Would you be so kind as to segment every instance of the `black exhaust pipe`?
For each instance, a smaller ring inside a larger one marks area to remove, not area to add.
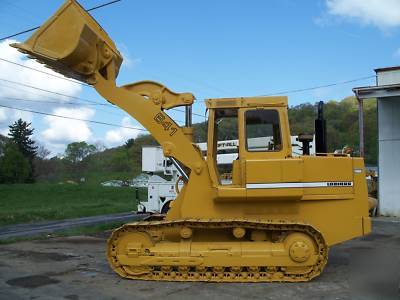
[[[324,107],[324,103],[325,102],[321,101],[318,104],[317,114],[317,118],[315,121],[315,137],[316,153],[327,153],[327,149],[326,130],[326,121],[324,118],[324,113],[323,111]]]

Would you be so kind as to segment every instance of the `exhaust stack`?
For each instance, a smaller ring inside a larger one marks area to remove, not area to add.
[[[324,103],[325,102],[321,101],[318,103],[317,114],[317,118],[315,121],[315,137],[316,153],[327,153],[327,149],[326,130],[326,121],[324,117]]]

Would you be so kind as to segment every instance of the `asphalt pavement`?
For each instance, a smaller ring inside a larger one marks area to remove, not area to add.
[[[131,212],[124,213],[105,215],[101,215],[88,217],[51,221],[22,224],[11,225],[0,227],[0,240],[12,238],[28,237],[54,233],[55,232],[76,227],[85,226],[104,224],[120,221],[125,222],[134,221],[142,218],[145,216]]]
[[[291,299],[308,300],[312,299],[337,300],[347,299],[364,300],[391,300],[400,299],[399,287],[400,279],[400,222],[395,219],[380,218],[373,221],[373,234],[334,246],[330,249],[328,263],[323,273],[312,281],[303,283],[216,283],[194,282],[166,282],[131,280],[122,279],[110,269],[105,254],[106,240],[110,232],[88,236],[50,238],[42,240],[20,242],[6,245],[0,245],[0,299],[70,299],[74,300],[87,299],[163,299],[208,299]]]

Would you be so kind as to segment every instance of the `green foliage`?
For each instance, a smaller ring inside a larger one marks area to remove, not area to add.
[[[9,132],[8,134],[10,138],[14,143],[17,147],[19,152],[27,159],[30,166],[29,168],[29,172],[28,176],[25,180],[25,182],[34,182],[34,168],[33,161],[36,156],[37,147],[31,137],[33,135],[34,129],[29,127],[32,125],[21,119],[19,119],[15,122],[9,126]],[[18,173],[22,174],[26,170],[22,170]]]
[[[97,183],[112,179],[126,180],[131,179],[141,173],[142,147],[158,145],[154,138],[150,135],[142,135],[134,139],[130,139],[122,146],[101,151],[95,151],[94,146],[84,142],[69,144],[65,159],[56,158],[45,159],[35,162],[38,179],[43,182],[58,182],[72,179],[77,181],[84,176],[87,183]],[[327,121],[328,145],[328,151],[332,152],[337,149],[341,149],[346,145],[358,152],[358,115],[357,102],[354,97],[349,97],[339,101],[328,101],[325,106],[325,117]],[[314,133],[314,122],[316,115],[315,105],[307,103],[288,108],[291,135],[297,135],[301,133]],[[365,114],[365,136],[366,154],[365,159],[368,164],[377,164],[377,137],[376,114],[376,101],[370,100],[365,102],[364,108]],[[224,119],[219,128],[219,139],[236,139],[237,130],[233,127],[237,126],[234,119]],[[207,142],[207,122],[194,124],[194,141],[199,142]]]
[[[84,158],[93,153],[96,151],[96,146],[88,144],[84,141],[80,141],[82,142],[75,142],[68,144],[66,149],[65,152],[65,159],[72,163],[76,163],[81,162]]]
[[[132,147],[134,144],[135,140],[132,138],[130,139],[128,139],[125,143],[125,147],[128,148]]]
[[[9,135],[11,139],[17,146],[20,152],[27,158],[31,161],[36,155],[36,151],[37,147],[35,146],[35,142],[30,138],[33,134],[34,129],[29,127],[32,125],[21,119],[19,119],[13,124],[8,127],[10,131],[8,135]]]
[[[17,145],[12,142],[8,142],[4,147],[3,154],[0,158],[0,183],[21,183],[25,182],[29,179],[31,172],[31,166],[28,160],[19,150]]]
[[[307,134],[314,134],[314,121],[316,117],[315,109],[314,105],[309,103],[305,103],[289,108],[288,113],[291,132],[292,135]]]
[[[4,153],[5,147],[6,145],[9,141],[10,140],[6,137],[0,134],[0,158]]]
[[[38,184],[32,184],[0,185],[0,225],[31,222],[47,220],[51,220],[117,213],[131,211],[136,209],[137,202],[135,198],[135,189],[127,187],[104,187],[100,185],[78,184]]]
[[[328,101],[325,106],[324,110],[327,123],[327,131],[328,151],[332,152],[337,149],[341,149],[346,145],[354,149],[357,154],[359,150],[358,123],[358,111],[357,100],[353,97],[348,97],[340,101]],[[377,165],[377,132],[376,101],[374,100],[364,101],[365,145],[365,159],[367,164]],[[314,121],[316,117],[316,106],[310,103],[305,103],[299,105],[290,107],[288,111],[291,133],[292,135],[305,134],[314,134]],[[207,141],[207,122],[194,124],[194,141],[201,142]],[[231,128],[231,124],[226,124],[220,128],[219,136],[228,138],[232,136],[232,132],[236,132]]]
[[[341,149],[346,145],[350,147],[357,153],[359,152],[358,117],[358,111],[357,100],[353,97],[348,97],[340,101],[336,101],[332,100],[325,103],[324,113],[327,124],[327,133],[328,151],[332,152],[337,149]],[[364,102],[364,109],[365,149],[366,147],[365,159],[366,163],[376,165],[377,161],[377,129],[376,104],[376,100],[369,100]],[[316,109],[314,105],[307,103],[289,108],[289,119],[292,135],[297,135],[301,133],[314,133],[314,121],[316,114]]]
[[[129,164],[130,161],[129,156],[127,151],[117,151],[112,155],[111,160],[111,164],[114,172],[115,171],[129,171],[131,168]]]
[[[197,143],[206,142],[207,140],[207,129],[208,123],[206,122],[201,122],[203,123],[199,123],[193,124],[194,130],[194,141]]]
[[[158,145],[151,135],[142,135],[133,140],[128,140],[123,146],[107,149],[89,154],[81,160],[70,158],[75,156],[70,156],[66,155],[64,159],[56,157],[49,159],[40,159],[35,160],[36,176],[40,182],[47,182],[56,183],[68,180],[72,180],[78,182],[81,178],[85,178],[85,182],[90,184],[95,183],[97,184],[111,179],[124,180],[129,180],[141,173],[141,155],[142,147],[146,145]]]

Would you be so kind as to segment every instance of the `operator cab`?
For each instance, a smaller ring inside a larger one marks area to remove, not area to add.
[[[246,167],[250,166],[258,161],[270,159],[284,159],[291,156],[291,146],[289,129],[287,115],[287,97],[254,97],[250,98],[236,98],[208,99],[206,102],[209,112],[207,158],[211,175],[215,185],[219,186],[224,185],[228,185],[234,187],[243,187],[246,183]],[[238,140],[239,142],[231,149],[224,150],[221,154],[221,142],[231,140]],[[229,172],[232,177],[232,181],[228,183],[223,180]],[[224,159],[228,162],[221,165],[217,165],[217,153],[219,159]]]

